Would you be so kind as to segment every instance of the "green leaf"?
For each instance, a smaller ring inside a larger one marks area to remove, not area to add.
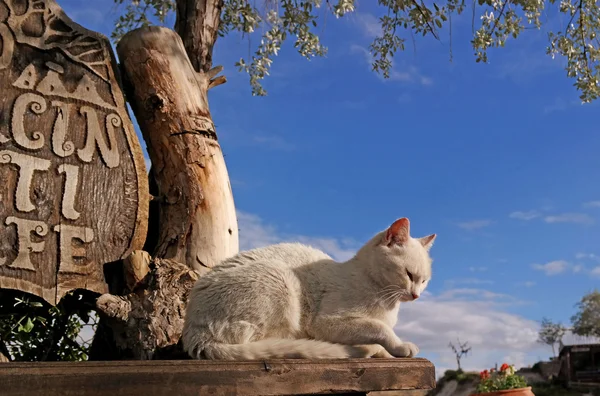
[[[19,326],[18,330],[19,332],[30,333],[34,327],[34,324],[31,318],[27,318],[25,325],[21,324]]]

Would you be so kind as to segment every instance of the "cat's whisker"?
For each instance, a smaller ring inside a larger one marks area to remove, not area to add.
[[[396,291],[400,289],[401,288],[397,285],[389,285],[378,291],[378,294],[385,294],[388,292],[392,291]]]
[[[379,299],[385,299],[391,295],[393,295],[399,292],[398,288],[396,288],[392,290],[388,290],[382,293],[377,295]]]
[[[380,297],[380,301],[385,305],[390,304],[394,302],[400,297],[401,297],[404,292],[404,290],[399,288],[395,288],[395,289],[385,294]]]
[[[403,294],[399,291],[395,293],[386,298],[384,302],[386,304],[390,304],[395,303],[398,298]]]

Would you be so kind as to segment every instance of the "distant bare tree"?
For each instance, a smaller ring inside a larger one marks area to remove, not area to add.
[[[538,335],[538,342],[552,346],[553,357],[556,357],[555,345],[560,343],[567,329],[559,322],[555,323],[547,318],[543,318],[542,320],[540,329]]]
[[[461,361],[462,357],[467,355],[471,350],[472,349],[469,345],[468,347],[468,342],[461,343],[459,339],[457,339],[457,343],[456,347],[451,341],[448,346],[452,349],[455,354],[458,367],[459,372],[460,371],[462,370],[461,365]]]

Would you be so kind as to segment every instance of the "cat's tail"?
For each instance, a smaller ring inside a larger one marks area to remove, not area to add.
[[[286,358],[329,359],[383,357],[392,357],[379,345],[349,345],[337,344],[309,339],[265,339],[258,341],[242,344],[207,343],[201,351],[202,358],[217,360],[252,360]]]

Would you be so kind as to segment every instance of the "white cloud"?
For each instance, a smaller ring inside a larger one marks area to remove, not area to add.
[[[252,141],[256,144],[268,149],[274,150],[285,151],[291,151],[295,149],[294,145],[288,142],[280,136],[276,135],[270,135],[260,134],[252,137]]]
[[[539,218],[548,223],[565,223],[588,224],[592,224],[596,221],[589,215],[584,213],[577,213],[573,212],[543,216],[541,212],[537,210],[529,210],[527,211],[515,211],[509,214],[509,217],[517,220],[530,221]],[[600,201],[593,201],[583,205],[587,207],[593,207],[594,203],[600,205]]]
[[[494,281],[481,279],[473,278],[466,278],[462,279],[451,279],[444,281],[448,285],[456,285],[460,284],[471,285],[482,285],[487,284],[489,285],[494,284]]]
[[[424,86],[428,86],[433,84],[432,78],[422,75],[416,67],[410,66],[400,71],[395,65],[393,61],[389,74],[389,78],[385,79],[380,73],[375,73],[383,82],[390,81],[412,83],[416,83]],[[369,50],[360,45],[354,44],[350,47],[351,53],[360,55],[371,70],[372,67],[373,58]]]
[[[553,103],[544,106],[543,111],[546,114],[563,111],[571,107],[577,106],[582,104],[580,100],[565,101],[564,99],[560,98],[556,98]]]
[[[273,244],[280,242],[282,240],[277,236],[275,227],[264,223],[260,217],[249,213],[244,212],[237,210],[237,216],[239,232],[239,242],[241,251]]]
[[[595,200],[597,201],[590,201],[583,204],[583,207],[588,208],[600,208],[600,200]]]
[[[456,288],[454,289],[447,290],[440,294],[440,299],[444,299],[460,301],[464,300],[469,301],[476,300],[480,301],[485,300],[493,301],[497,306],[502,305],[521,305],[527,302],[521,301],[514,297],[506,294],[493,292],[488,290],[477,288]]]
[[[541,216],[541,215],[538,211],[534,210],[530,210],[528,211],[516,211],[509,214],[509,217],[515,219],[528,221],[537,218]]]
[[[369,13],[360,13],[356,12],[353,19],[364,35],[369,38],[372,39],[378,36],[381,36],[382,32],[381,24],[378,18],[373,15]]]
[[[577,253],[575,256],[576,259],[586,259],[598,262],[600,262],[600,256],[597,255],[593,253],[585,253],[579,252],[581,253]]]
[[[536,285],[536,282],[532,281],[523,281],[525,282],[520,282],[516,283],[516,286],[527,287],[532,287]]]
[[[571,265],[567,261],[561,260],[555,260],[557,261],[552,261],[545,264],[532,264],[532,268],[537,270],[542,271],[547,275],[550,276],[559,274],[567,270]]]
[[[492,220],[482,219],[480,220],[475,220],[464,222],[458,223],[457,226],[463,229],[468,230],[470,231],[487,227],[492,224]]]
[[[567,223],[588,224],[594,224],[594,219],[590,216],[586,214],[582,213],[564,213],[562,214],[545,216],[543,220],[547,223]]]
[[[481,266],[478,267],[472,266],[468,269],[472,272],[482,272],[487,271],[487,267]]]
[[[585,268],[582,264],[572,265],[572,271],[575,273],[579,273],[585,270]]]
[[[460,338],[461,342],[468,342],[473,351],[461,362],[465,370],[480,370],[491,367],[496,363],[513,363],[519,367],[531,364],[549,355],[549,351],[537,342],[538,323],[520,316],[501,311],[500,304],[506,296],[487,292],[483,290],[475,291],[471,290],[467,299],[454,298],[462,292],[449,291],[437,296],[425,295],[416,302],[402,304],[396,329],[399,336],[418,345],[421,350],[420,355],[433,361],[439,374],[447,369],[456,368],[454,356],[447,344]]]
[[[563,260],[552,261],[545,264],[533,264],[532,267],[537,270],[542,271],[549,276],[555,275],[569,271],[575,274],[586,274],[594,276],[600,274],[600,267],[597,267],[597,263],[600,263],[600,256],[592,253],[580,253],[575,254],[575,258],[581,260],[587,260],[589,264],[591,261],[596,267],[591,269],[583,263],[573,263]]]
[[[463,296],[468,296],[479,295],[484,298],[495,298],[500,296],[500,294],[492,293],[494,292],[484,291],[479,289],[461,288],[457,288],[459,289],[454,289],[443,292],[440,296],[440,298],[451,299]]]
[[[345,261],[351,258],[361,245],[350,239],[343,239],[311,237],[307,236],[281,233],[273,225],[267,224],[258,216],[237,210],[240,244],[240,250],[246,250],[287,241],[300,242],[312,246],[325,252],[338,261]]]

